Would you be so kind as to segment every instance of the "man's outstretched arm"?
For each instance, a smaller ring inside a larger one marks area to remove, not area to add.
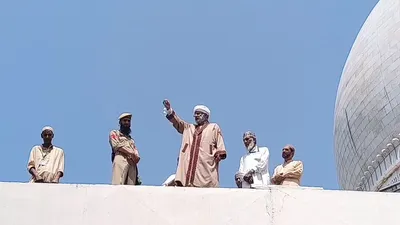
[[[185,128],[189,126],[189,124],[180,118],[175,112],[172,108],[169,101],[168,100],[164,100],[163,102],[165,109],[166,113],[166,117],[172,124],[175,129],[182,135],[185,129]]]

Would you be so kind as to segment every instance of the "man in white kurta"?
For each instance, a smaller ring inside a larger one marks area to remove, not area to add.
[[[269,156],[269,149],[266,147],[260,147],[257,145],[257,141],[255,133],[249,131],[244,133],[243,137],[243,141],[247,151],[247,153],[241,157],[239,169],[235,176],[236,185],[240,188],[249,188],[264,187],[270,184],[270,177],[268,168]]]
[[[31,151],[27,167],[28,171],[32,176],[30,180],[31,183],[59,183],[61,178],[64,174],[64,152],[62,148],[57,147],[52,144],[52,140],[54,136],[54,131],[52,127],[47,126],[42,129],[41,136],[43,140],[43,144],[41,145],[34,146]]]
[[[162,186],[173,186],[177,185],[175,183],[176,174],[174,174],[170,175],[163,183]],[[179,163],[179,156],[177,159],[177,167]]]

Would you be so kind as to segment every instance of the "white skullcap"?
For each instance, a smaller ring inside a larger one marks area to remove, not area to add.
[[[54,134],[54,132],[53,128],[49,126],[46,126],[42,128],[42,132],[46,130],[49,130],[53,132]]]
[[[198,111],[202,112],[208,115],[209,116],[210,116],[210,112],[209,108],[203,105],[199,105],[195,106],[193,111],[195,112]]]
[[[254,132],[250,131],[246,131],[243,135],[243,138],[247,137],[245,136],[250,136],[251,137],[256,138],[256,134]]]

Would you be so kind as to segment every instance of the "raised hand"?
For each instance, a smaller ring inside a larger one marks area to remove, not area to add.
[[[168,110],[172,107],[171,106],[169,100],[165,99],[163,102],[163,104],[167,111]]]

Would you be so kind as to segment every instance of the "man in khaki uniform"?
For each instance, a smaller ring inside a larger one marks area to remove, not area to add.
[[[273,176],[271,180],[272,184],[279,185],[300,186],[303,173],[303,163],[300,161],[294,161],[293,158],[295,153],[295,149],[294,146],[290,145],[286,145],[282,150],[282,156],[285,162],[281,165],[279,165],[275,168]]]
[[[62,148],[57,147],[52,144],[52,140],[54,136],[54,131],[52,127],[47,126],[42,129],[41,136],[43,140],[43,144],[35,146],[31,149],[30,156],[28,162],[27,168],[32,177],[30,181],[32,183],[59,183],[61,178],[64,174],[64,152]]]
[[[166,113],[166,118],[171,122],[173,126],[182,136],[182,141],[175,181],[177,186],[194,187],[219,187],[219,164],[221,160],[226,159],[227,155],[221,130],[218,124],[209,122],[210,111],[205,105],[199,105],[194,108],[194,117],[197,124],[190,124],[179,118],[178,116],[172,108],[168,100],[163,101]]]
[[[113,165],[112,170],[112,185],[134,185],[138,184],[138,174],[137,165],[140,159],[139,153],[135,145],[134,141],[130,135],[131,131],[131,122],[132,114],[128,113],[122,113],[119,118],[120,130],[112,130],[109,135],[109,142],[111,146],[112,150],[112,161]]]

